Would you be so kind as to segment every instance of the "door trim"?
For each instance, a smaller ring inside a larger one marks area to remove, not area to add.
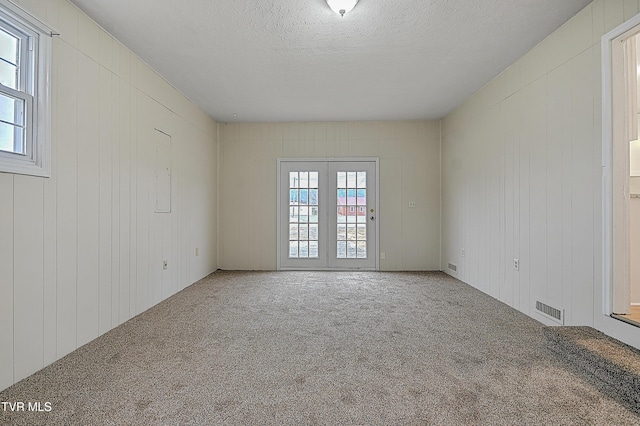
[[[637,32],[640,25],[640,14],[601,36],[602,91],[602,295],[602,313],[608,316],[624,306],[628,297],[625,293],[629,288],[628,275],[629,255],[626,237],[628,230],[628,206],[624,199],[627,197],[629,172],[620,174],[620,167],[628,170],[628,148],[619,148],[627,143],[623,141],[628,129],[625,117],[626,102],[623,95],[625,89],[620,79],[623,70],[614,67],[616,63],[614,58],[621,54],[621,46],[613,46],[616,41],[627,37]],[[618,111],[624,111],[621,115]]]
[[[280,182],[282,164],[291,162],[375,162],[375,183],[376,187],[375,202],[375,210],[377,213],[375,222],[376,236],[374,247],[375,265],[374,270],[379,271],[380,261],[379,253],[380,245],[380,220],[382,217],[380,207],[380,186],[379,157],[344,157],[334,158],[330,157],[312,158],[307,157],[303,158],[277,158],[276,188],[277,188],[276,198],[277,212],[276,210],[277,225],[276,229],[277,235],[277,245],[276,249],[277,255],[277,270],[301,270],[297,268],[281,267],[282,258],[281,253],[282,238],[281,213],[281,198],[282,194]],[[373,270],[371,268],[364,269],[325,267],[315,269],[319,270]]]

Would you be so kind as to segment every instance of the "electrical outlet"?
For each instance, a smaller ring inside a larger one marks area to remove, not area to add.
[[[385,252],[381,252],[380,254],[380,258],[381,260],[385,260],[386,258],[386,254]]]
[[[199,248],[196,247],[195,250],[195,256],[199,256]]]
[[[409,208],[415,208],[416,206],[416,202],[414,201],[409,201]]]
[[[519,271],[519,259],[515,258],[513,260],[513,266],[514,270]]]
[[[464,257],[465,257],[465,250],[463,247],[461,250],[461,256]]]
[[[168,262],[169,261],[165,260],[163,262],[163,270],[167,270],[168,268]]]

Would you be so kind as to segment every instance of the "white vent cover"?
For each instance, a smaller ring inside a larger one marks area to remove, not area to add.
[[[556,322],[564,326],[564,309],[558,309],[543,303],[539,301],[536,301],[536,310],[543,315]]]
[[[449,263],[448,264],[448,269],[454,272],[458,271],[457,270],[457,266],[455,264]]]

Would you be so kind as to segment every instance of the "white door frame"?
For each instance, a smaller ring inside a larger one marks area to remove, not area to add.
[[[308,158],[277,158],[277,172],[276,176],[277,200],[277,210],[276,214],[277,220],[277,270],[286,270],[292,268],[286,268],[281,266],[282,229],[281,222],[281,200],[282,192],[280,182],[282,163],[289,162],[371,162],[375,163],[375,221],[375,232],[376,236],[374,245],[375,271],[379,270],[380,225],[380,195],[380,184],[379,161],[379,157],[344,157],[334,158],[330,157],[314,158]],[[316,268],[320,270],[331,270],[336,268]]]
[[[604,35],[601,40],[602,54],[602,74],[603,78],[602,93],[603,110],[602,125],[602,185],[603,221],[602,226],[603,256],[603,314],[608,315],[615,313],[622,313],[630,307],[630,289],[629,274],[630,268],[628,230],[629,224],[628,188],[629,184],[629,144],[628,136],[635,123],[636,117],[631,117],[629,105],[624,75],[628,73],[622,64],[623,48],[621,41],[640,31],[640,14]]]

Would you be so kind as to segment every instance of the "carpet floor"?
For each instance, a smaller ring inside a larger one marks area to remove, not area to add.
[[[0,424],[129,425],[227,424],[432,425],[574,424],[613,425],[640,424],[640,418],[600,388],[565,365],[547,347],[541,324],[444,273],[328,272],[217,272],[88,344],[55,363],[0,393],[0,401],[50,402],[51,412],[0,412]]]

